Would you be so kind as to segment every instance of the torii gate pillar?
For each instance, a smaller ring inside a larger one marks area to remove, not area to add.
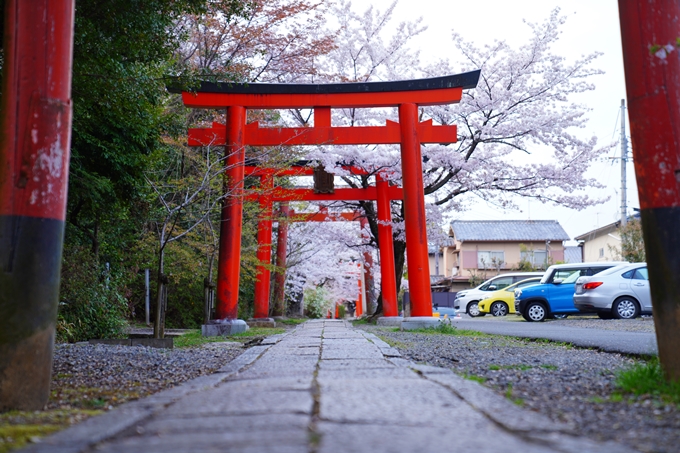
[[[407,103],[399,105],[399,118],[401,133],[402,176],[404,192],[404,211],[409,289],[411,297],[411,317],[404,320],[408,328],[412,322],[430,324],[432,320],[432,300],[430,282],[423,179],[422,178],[422,161],[420,143],[416,126],[418,122],[418,108],[416,104]]]
[[[241,239],[242,231],[245,150],[243,137],[246,117],[246,109],[242,106],[227,106],[225,155],[227,164],[224,183],[225,195],[221,216],[217,283],[216,294],[216,318],[221,321],[221,324],[203,326],[203,334],[209,336],[242,332],[246,330],[245,322],[238,320],[238,300],[240,273]]]

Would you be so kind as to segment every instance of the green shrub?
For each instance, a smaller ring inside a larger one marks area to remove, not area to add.
[[[74,342],[97,338],[113,338],[125,336],[127,301],[123,296],[125,289],[123,274],[114,270],[107,275],[103,273],[98,261],[87,249],[77,246],[65,248],[63,255],[57,328],[57,341]]]
[[[306,315],[310,318],[321,318],[326,316],[327,311],[331,304],[325,289],[321,287],[310,289],[305,289],[303,298]]]

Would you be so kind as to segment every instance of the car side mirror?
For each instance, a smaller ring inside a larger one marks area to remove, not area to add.
[[[558,278],[556,279],[554,279],[552,283],[556,285],[558,285],[562,283],[563,283],[564,279]]]
[[[488,288],[489,291],[495,291],[497,289],[496,285],[490,285]]]

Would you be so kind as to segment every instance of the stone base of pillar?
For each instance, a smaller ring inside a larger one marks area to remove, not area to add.
[[[274,319],[270,318],[251,318],[246,321],[249,327],[272,327],[270,328],[276,327],[276,323]]]
[[[403,317],[393,316],[395,317],[382,317],[378,318],[377,323],[378,326],[386,326],[399,327],[401,326],[404,319]]]
[[[219,320],[211,321],[211,323],[202,325],[202,335],[206,337],[217,336],[226,336],[244,332],[248,330],[249,328],[248,324],[243,320],[237,319],[231,320]]]
[[[402,319],[401,328],[403,330],[412,330],[424,328],[435,328],[439,326],[441,322],[438,318],[432,317],[407,317]]]

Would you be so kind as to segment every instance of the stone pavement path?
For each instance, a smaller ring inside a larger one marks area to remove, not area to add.
[[[398,357],[399,353],[373,335],[353,328],[342,320],[308,321],[291,332],[266,339],[262,344],[250,349],[213,375],[201,377],[177,387],[126,405],[49,437],[25,450],[32,452],[233,452],[248,453],[423,452],[547,452],[630,452],[628,448],[612,443],[596,443],[569,431],[567,427],[550,422],[536,413],[523,410],[475,382],[462,379],[446,369],[418,365]]]

